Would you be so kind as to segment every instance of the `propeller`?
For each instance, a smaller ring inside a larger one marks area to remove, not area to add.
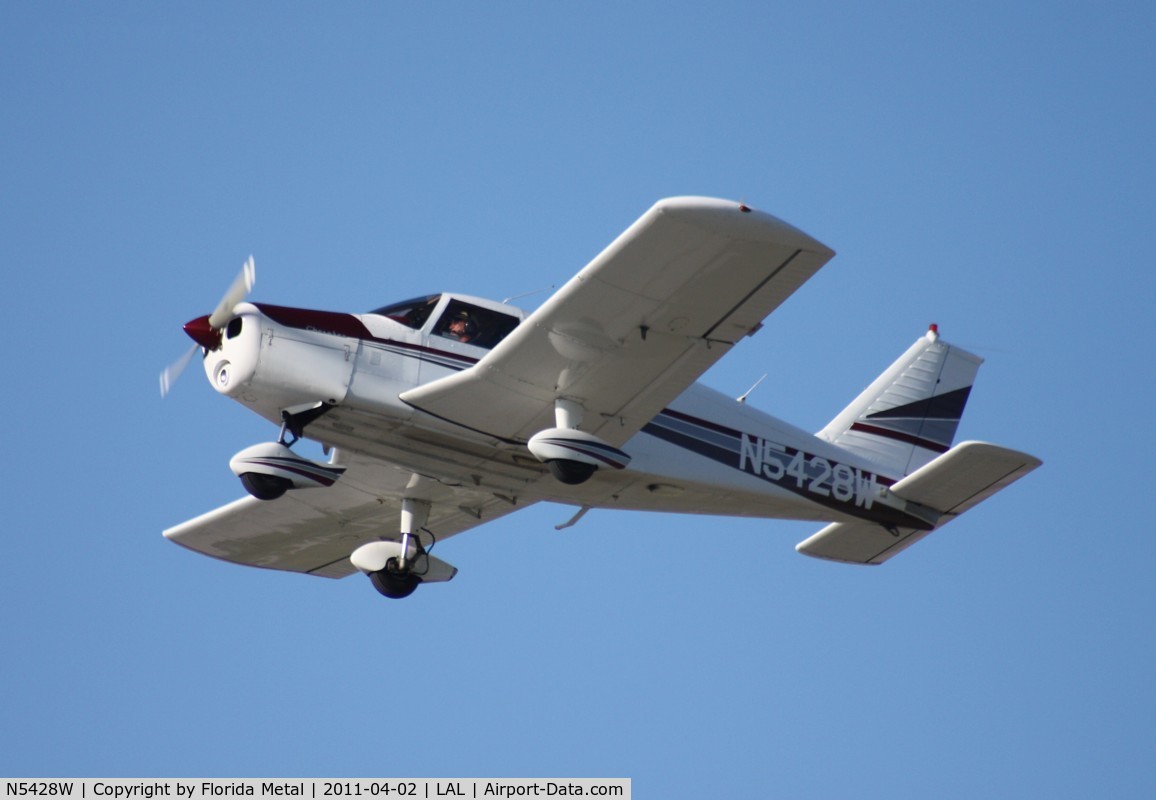
[[[255,265],[253,257],[250,255],[237,276],[208,319],[209,326],[215,330],[222,330],[232,316],[234,307],[246,297],[255,283]]]
[[[160,376],[160,391],[162,398],[167,396],[173,385],[187,367],[198,349],[213,349],[219,344],[221,331],[228,323],[237,304],[244,300],[255,284],[255,260],[250,256],[212,313],[189,322],[183,327],[187,334],[194,339],[194,345],[179,358],[164,369]]]

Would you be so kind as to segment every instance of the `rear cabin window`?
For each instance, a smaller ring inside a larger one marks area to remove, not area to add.
[[[521,322],[517,317],[479,307],[462,301],[455,300],[450,302],[434,330],[435,335],[479,347],[489,349],[495,346],[511,332]]]

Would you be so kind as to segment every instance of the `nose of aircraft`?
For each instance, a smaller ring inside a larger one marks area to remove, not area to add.
[[[210,351],[218,348],[221,343],[221,334],[220,330],[213,328],[209,320],[209,315],[204,315],[188,322],[183,327],[184,331],[195,342]]]
[[[212,314],[196,318],[185,324],[183,328],[196,344],[208,351],[214,351],[220,347],[222,340],[221,329],[225,327],[232,315],[233,308],[245,298],[255,283],[255,260],[250,256]],[[179,359],[164,369],[160,376],[160,389],[162,397],[166,396],[173,384],[194,356],[197,348],[195,345]]]

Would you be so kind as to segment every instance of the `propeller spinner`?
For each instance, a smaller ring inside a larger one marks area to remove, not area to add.
[[[255,284],[255,263],[251,255],[243,265],[242,269],[211,314],[192,320],[183,327],[185,331],[196,343],[178,359],[163,370],[160,376],[160,391],[162,397],[166,397],[173,385],[183,372],[198,349],[213,350],[220,345],[222,331],[229,321],[237,304],[244,300]]]

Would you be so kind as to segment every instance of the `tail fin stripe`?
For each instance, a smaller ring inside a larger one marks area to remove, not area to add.
[[[941,443],[899,431],[865,424],[857,421],[851,426],[850,430],[893,440],[909,444],[935,452],[944,453],[950,449],[950,445],[945,445]]]
[[[933,419],[957,421],[961,418],[972,387],[964,387],[910,403],[868,414],[864,418],[874,420],[890,418]]]
[[[892,472],[906,476],[949,449],[954,439],[978,369],[983,359],[942,342],[934,330],[915,343],[818,434],[821,438],[866,457]]]

